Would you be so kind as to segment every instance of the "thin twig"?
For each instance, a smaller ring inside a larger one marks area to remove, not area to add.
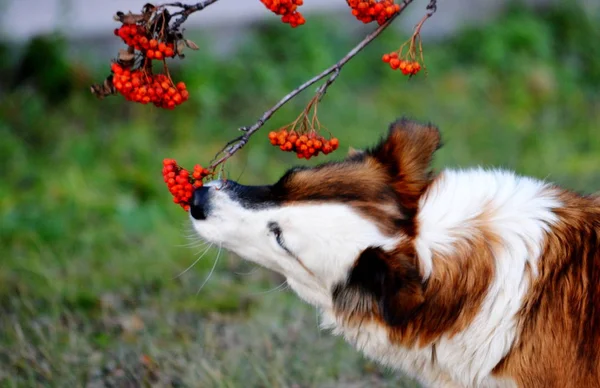
[[[437,10],[437,0],[430,0],[430,1],[426,8],[429,12],[428,13],[428,17],[431,17]]]
[[[272,116],[279,109],[293,98],[312,85],[324,78],[330,76],[324,84],[317,89],[317,95],[321,98],[326,92],[328,88],[336,79],[341,71],[342,67],[361,51],[384,31],[406,8],[414,0],[403,0],[402,7],[399,12],[394,15],[382,25],[368,35],[349,52],[336,63],[319,74],[310,79],[285,96],[276,104],[264,113],[256,123],[249,127],[243,127],[239,129],[245,133],[230,142],[218,154],[224,154],[222,157],[212,162],[210,168],[213,169],[220,164],[224,162],[247,144],[251,136],[259,130]],[[431,0],[431,2],[435,3],[435,0]]]
[[[208,6],[218,1],[219,0],[206,0],[193,4],[184,4],[180,2],[167,3],[162,5],[164,7],[175,7],[183,9],[182,10],[174,13],[170,16],[181,16],[171,25],[170,29],[173,31],[177,31],[179,28],[187,19],[192,13],[202,10]]]

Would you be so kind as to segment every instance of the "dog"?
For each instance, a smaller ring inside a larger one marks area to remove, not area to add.
[[[190,213],[194,229],[202,239],[219,245],[245,259],[282,274],[300,298],[320,309],[322,326],[343,337],[370,358],[413,377],[428,387],[600,387],[600,199],[594,196],[583,196],[543,181],[500,170],[476,169],[431,171],[432,157],[441,144],[438,127],[402,118],[391,124],[388,135],[372,149],[350,152],[344,161],[326,163],[313,168],[292,168],[274,185],[244,186],[232,181],[214,181],[194,191]]]

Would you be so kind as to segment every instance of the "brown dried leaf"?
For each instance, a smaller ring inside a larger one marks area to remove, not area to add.
[[[114,18],[117,21],[119,21],[124,24],[135,24],[139,22],[147,20],[145,15],[135,14],[128,12],[126,15],[122,12],[117,12],[117,13]]]
[[[179,57],[184,58],[184,54],[183,53],[185,49],[186,45],[184,41],[182,40],[178,40],[176,46],[176,52]]]
[[[142,11],[142,13],[145,14],[152,14],[156,9],[156,8],[153,4],[149,3],[147,3],[143,6]]]
[[[166,8],[162,12],[156,13],[153,22],[151,29],[155,31],[161,31],[166,30],[168,29],[168,25],[171,18],[170,13]]]
[[[91,85],[90,90],[97,98],[102,99],[107,96],[116,94],[116,90],[114,87],[112,80],[112,74],[106,78],[102,84],[97,84]]]
[[[118,60],[123,63],[133,61],[135,58],[135,54],[125,49],[120,49],[119,52],[118,56]]]
[[[189,48],[194,50],[198,50],[199,48],[192,40],[186,39],[185,38],[185,43]]]

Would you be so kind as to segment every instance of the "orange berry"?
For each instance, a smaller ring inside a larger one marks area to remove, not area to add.
[[[113,63],[111,66],[111,69],[113,73],[117,74],[117,75],[122,73],[123,71],[122,67],[118,64],[117,63]]]

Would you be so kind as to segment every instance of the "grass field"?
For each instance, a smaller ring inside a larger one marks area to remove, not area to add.
[[[280,25],[256,25],[234,56],[218,57],[207,49],[189,55],[174,74],[187,82],[192,97],[189,102],[172,112],[128,104],[116,97],[97,102],[88,92],[87,83],[105,76],[108,58],[83,59],[82,52],[69,52],[54,37],[32,43],[18,62],[6,45],[0,52],[0,70],[6,75],[0,83],[0,312],[0,384],[7,387],[54,386],[303,387],[411,387],[417,384],[366,360],[342,340],[318,331],[315,310],[296,299],[290,291],[276,289],[283,279],[222,252],[209,281],[198,291],[214,264],[218,252],[211,250],[192,268],[178,277],[205,249],[192,235],[185,212],[173,205],[161,177],[161,159],[172,156],[185,166],[208,162],[225,141],[235,136],[237,127],[253,123],[263,111],[299,83],[336,61],[360,38],[334,23],[315,20],[296,31]],[[575,190],[589,192],[600,189],[600,34],[591,16],[574,9],[554,9],[534,13],[514,8],[497,22],[443,41],[424,43],[429,75],[409,80],[385,67],[379,57],[405,40],[390,31],[347,66],[320,106],[320,120],[340,139],[343,149],[319,161],[341,159],[347,146],[364,147],[378,140],[392,120],[403,114],[440,125],[446,146],[437,154],[436,167],[499,166],[557,182]],[[266,132],[292,120],[310,97],[310,93],[285,107],[248,146],[228,163],[228,176],[247,184],[271,183],[298,160],[268,145]],[[200,36],[198,44],[209,48],[209,36]]]

